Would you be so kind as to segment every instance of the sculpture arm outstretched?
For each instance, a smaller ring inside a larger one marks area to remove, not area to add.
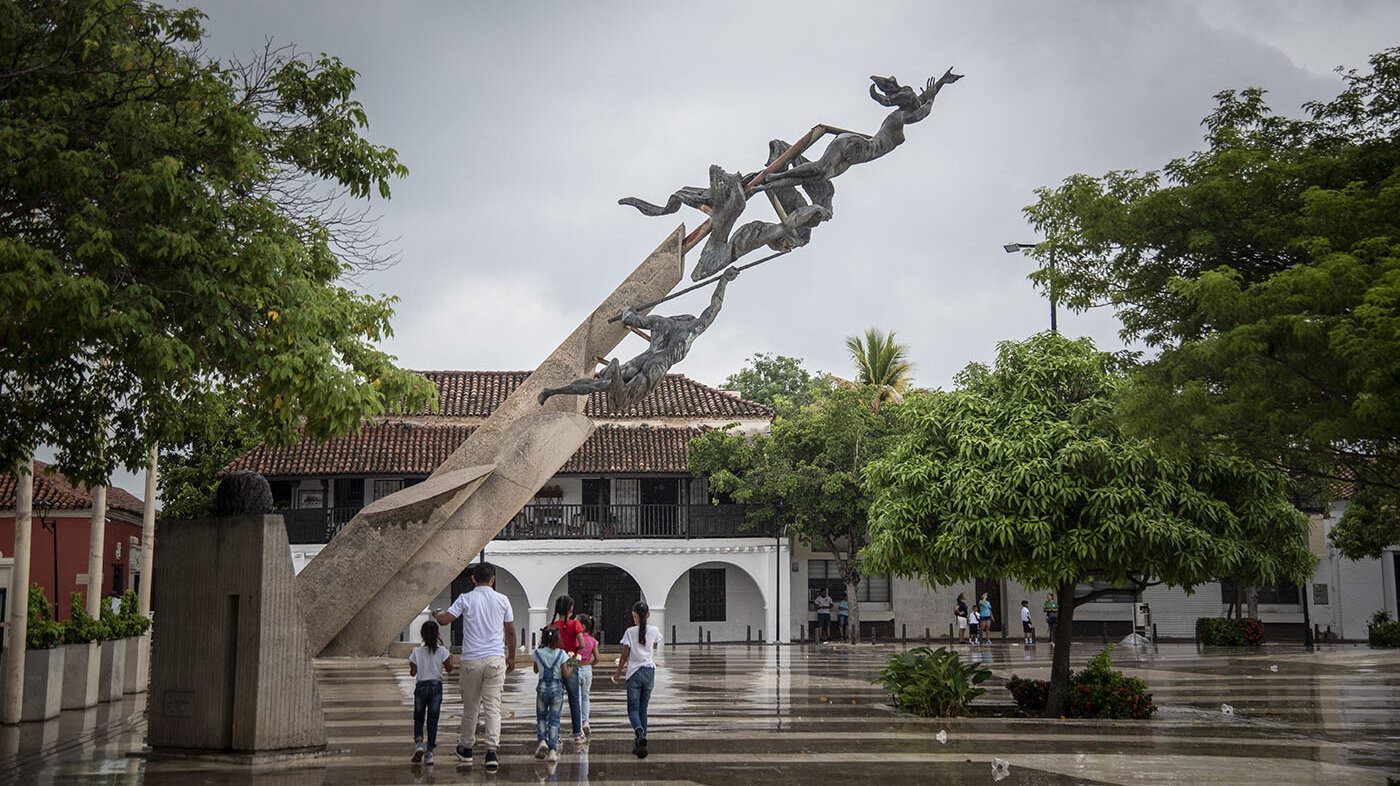
[[[729,267],[720,279],[712,296],[710,304],[703,310],[697,319],[700,332],[707,328],[714,320],[722,308],[726,288],[728,283],[738,276],[740,271],[734,267]]]
[[[668,318],[657,315],[641,315],[630,305],[624,305],[619,315],[623,324],[629,327],[646,330],[654,330],[663,325]]]

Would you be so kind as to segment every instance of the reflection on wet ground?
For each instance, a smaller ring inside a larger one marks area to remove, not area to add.
[[[601,783],[798,784],[877,777],[895,783],[986,784],[1275,783],[1382,784],[1400,773],[1400,652],[1351,647],[1302,648],[1268,647],[1253,653],[1199,651],[1189,644],[1114,651],[1116,666],[1147,681],[1161,712],[1152,722],[1084,721],[1011,717],[1009,694],[999,686],[1012,675],[1048,677],[1051,648],[994,643],[967,654],[994,669],[993,688],[975,703],[992,715],[953,719],[919,719],[894,710],[871,680],[896,645],[830,646],[686,645],[663,648],[651,713],[651,755],[643,761],[632,756],[623,689],[609,684],[602,666],[594,683],[591,739],[580,747],[567,742],[557,765],[532,759],[534,740],[534,675],[518,669],[507,681],[501,770],[494,774],[456,763],[452,753],[462,709],[455,685],[447,686],[437,765],[410,765],[412,684],[405,668],[385,659],[329,659],[316,662],[332,750],[319,756],[289,758],[252,767],[200,760],[149,760],[139,755],[145,731],[143,695],[82,712],[66,712],[56,721],[0,729],[0,780],[38,784],[250,784],[283,785],[497,782]],[[1077,643],[1074,661],[1081,663],[1098,651],[1098,643]]]

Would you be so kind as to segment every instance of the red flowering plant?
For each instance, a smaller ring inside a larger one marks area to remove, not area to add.
[[[1197,636],[1202,644],[1213,646],[1258,646],[1263,642],[1264,626],[1260,620],[1253,618],[1236,619],[1228,618],[1198,618],[1196,625]]]
[[[1066,717],[1112,719],[1149,719],[1157,710],[1146,685],[1141,679],[1127,676],[1111,667],[1110,653],[1113,648],[1111,644],[1088,663],[1084,669],[1071,673],[1069,694],[1066,707]],[[1043,711],[1048,691],[1048,681],[1022,679],[1013,675],[1007,686],[1018,706],[1023,712],[1036,713]]]

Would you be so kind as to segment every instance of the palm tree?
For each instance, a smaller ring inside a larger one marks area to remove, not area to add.
[[[846,344],[857,371],[857,380],[860,384],[872,386],[876,395],[873,405],[877,409],[881,401],[900,401],[911,383],[913,366],[908,359],[909,346],[895,342],[895,333],[891,330],[887,335],[875,328],[869,328],[863,336],[847,336]]]

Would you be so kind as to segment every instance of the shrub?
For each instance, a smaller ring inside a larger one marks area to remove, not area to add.
[[[1111,652],[1114,645],[1110,645],[1086,665],[1085,669],[1071,673],[1066,710],[1066,717],[1110,719],[1149,719],[1157,710],[1146,685],[1141,679],[1127,676],[1111,668]],[[1020,710],[1030,713],[1041,713],[1045,710],[1049,685],[1048,681],[1022,679],[1013,675],[1007,686]]]
[[[1400,647],[1400,622],[1389,621],[1373,625],[1368,628],[1368,638],[1370,646],[1375,647],[1389,648]]]
[[[61,642],[62,626],[54,620],[52,608],[42,588],[35,584],[31,584],[29,589],[26,649],[51,649]]]
[[[919,647],[892,656],[875,682],[883,686],[891,695],[896,706],[923,716],[946,716],[961,715],[975,698],[985,693],[987,689],[976,687],[992,675],[987,667],[977,663],[964,664],[957,653],[943,647],[933,650],[927,647]]]
[[[83,592],[73,592],[70,596],[70,603],[73,610],[69,620],[62,624],[62,641],[66,644],[74,644],[105,640],[110,638],[110,631],[102,622],[90,616],[85,609]]]
[[[1252,618],[1241,619],[1221,618],[1198,618],[1196,622],[1196,634],[1202,644],[1216,646],[1259,646],[1263,639],[1263,625],[1260,620]]]
[[[105,602],[101,608],[101,622],[111,631],[110,638],[124,638],[142,635],[150,627],[151,621],[148,617],[138,614],[136,610],[137,598],[135,591],[127,590],[120,598],[120,611],[113,611],[111,602]]]
[[[1031,713],[1043,713],[1047,702],[1049,682],[1044,680],[1022,679],[1013,674],[1007,686],[1013,697],[1018,708],[1024,712]]]

